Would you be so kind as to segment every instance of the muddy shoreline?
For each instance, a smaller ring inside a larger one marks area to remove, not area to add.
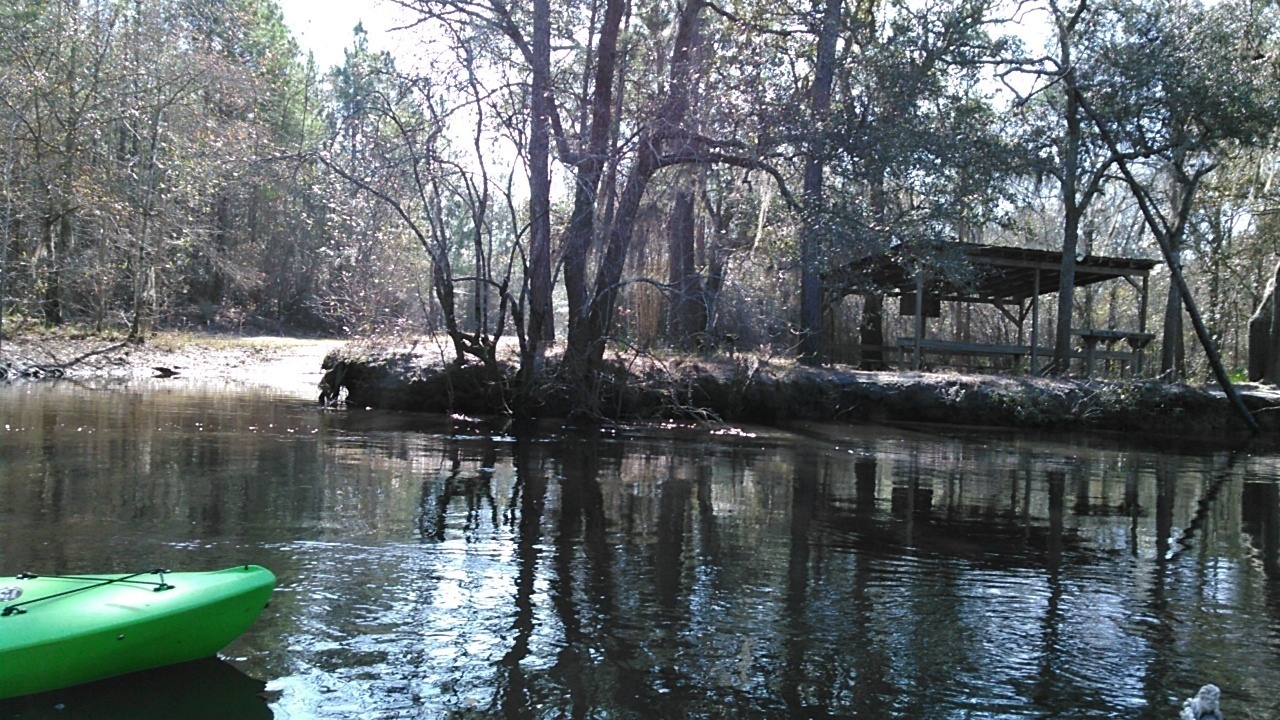
[[[631,356],[614,358],[601,380],[600,401],[584,418],[604,422],[683,421],[781,426],[806,421],[908,425],[925,424],[1053,433],[1098,432],[1148,438],[1192,439],[1199,443],[1280,445],[1280,388],[1244,384],[1238,389],[1263,431],[1253,437],[1219,389],[1144,381],[1095,381],[949,373],[865,372],[839,366],[808,368],[783,360],[753,356],[711,358]],[[420,339],[389,342],[172,334],[135,344],[109,338],[44,335],[5,339],[0,346],[0,365],[10,368],[8,383],[31,381],[13,370],[35,367],[59,372],[33,375],[126,382],[213,383],[258,388],[319,399],[322,379],[338,385],[341,401],[351,407],[476,415],[519,414],[544,418],[583,417],[576,388],[556,381],[556,357],[549,358],[548,380],[520,405],[515,394],[514,356],[504,364],[504,382],[487,382],[479,365],[452,366],[441,344]]]

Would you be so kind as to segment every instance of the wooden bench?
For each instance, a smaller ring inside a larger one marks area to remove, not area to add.
[[[1096,360],[1101,359],[1107,360],[1114,359],[1125,363],[1131,377],[1141,371],[1142,350],[1156,337],[1152,333],[1107,329],[1082,328],[1073,330],[1072,335],[1079,338],[1084,346],[1084,354],[1087,377],[1092,378]],[[1119,342],[1123,342],[1128,345],[1129,350],[1113,350],[1112,347]],[[1104,345],[1105,350],[1098,350],[1098,344]]]
[[[1084,349],[1071,352],[1071,357],[1084,360],[1087,377],[1092,378],[1097,360],[1114,360],[1124,364],[1124,368],[1131,376],[1141,370],[1140,363],[1143,349],[1155,338],[1152,333],[1107,329],[1079,329],[1071,332],[1080,339]],[[960,342],[929,338],[923,338],[918,342],[921,355],[927,353],[935,355],[956,355],[993,358],[1006,357],[1016,360],[1031,356],[1032,348],[1028,345],[1018,345]],[[904,370],[913,366],[917,342],[915,338],[899,337],[896,346],[899,353],[899,369]],[[1036,357],[1048,359],[1053,356],[1053,348],[1041,347],[1036,349]],[[1127,349],[1111,349],[1120,341],[1127,345]]]
[[[926,353],[948,355],[962,355],[993,358],[1006,357],[1017,359],[1030,356],[1033,348],[1028,345],[1013,345],[963,342],[951,341],[929,338],[924,338],[919,341],[919,350],[922,355]],[[897,343],[899,354],[899,370],[905,370],[911,363],[908,357],[914,358],[917,343],[915,338],[899,337]],[[1042,347],[1036,349],[1036,356],[1047,358],[1052,356],[1052,349]]]

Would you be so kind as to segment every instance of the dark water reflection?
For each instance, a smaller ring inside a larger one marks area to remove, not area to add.
[[[0,717],[66,717],[90,698],[124,694],[137,708],[156,686],[210,690],[199,703],[235,718],[251,707],[280,718],[883,718],[1173,718],[1177,702],[1206,681],[1220,684],[1229,718],[1280,718],[1280,509],[1278,457],[1126,450],[1100,443],[946,437],[870,428],[815,425],[789,431],[509,427],[468,420],[372,412],[320,413],[308,400],[158,386],[126,390],[43,385],[0,388],[0,572],[124,570],[161,565],[195,569],[255,561],[276,570],[281,586],[263,619],[217,661],[162,682],[135,676],[49,696],[0,703]],[[216,681],[226,669],[267,683]]]
[[[248,676],[228,662],[213,657],[136,673],[126,677],[90,683],[63,690],[32,695],[0,702],[0,718],[55,718],[67,720],[269,720],[275,716],[263,697],[264,683]]]

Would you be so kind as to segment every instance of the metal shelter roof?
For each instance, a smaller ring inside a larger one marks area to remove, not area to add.
[[[843,295],[874,287],[891,295],[910,294],[916,291],[916,272],[923,269],[925,294],[941,299],[999,304],[1022,301],[1035,296],[1058,292],[1063,252],[954,242],[902,244],[884,253],[865,256],[838,269],[832,279],[840,285]],[[1077,261],[1074,286],[1081,287],[1121,277],[1146,277],[1159,261],[1142,258],[1124,258],[1089,255]]]

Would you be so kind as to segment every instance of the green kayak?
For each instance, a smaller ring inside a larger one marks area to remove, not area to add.
[[[33,576],[28,574],[0,579],[0,699],[51,690],[135,671],[212,656],[245,631],[265,608],[275,584],[275,576],[265,568],[247,565],[211,572],[170,572],[158,570],[129,575],[74,576]]]

